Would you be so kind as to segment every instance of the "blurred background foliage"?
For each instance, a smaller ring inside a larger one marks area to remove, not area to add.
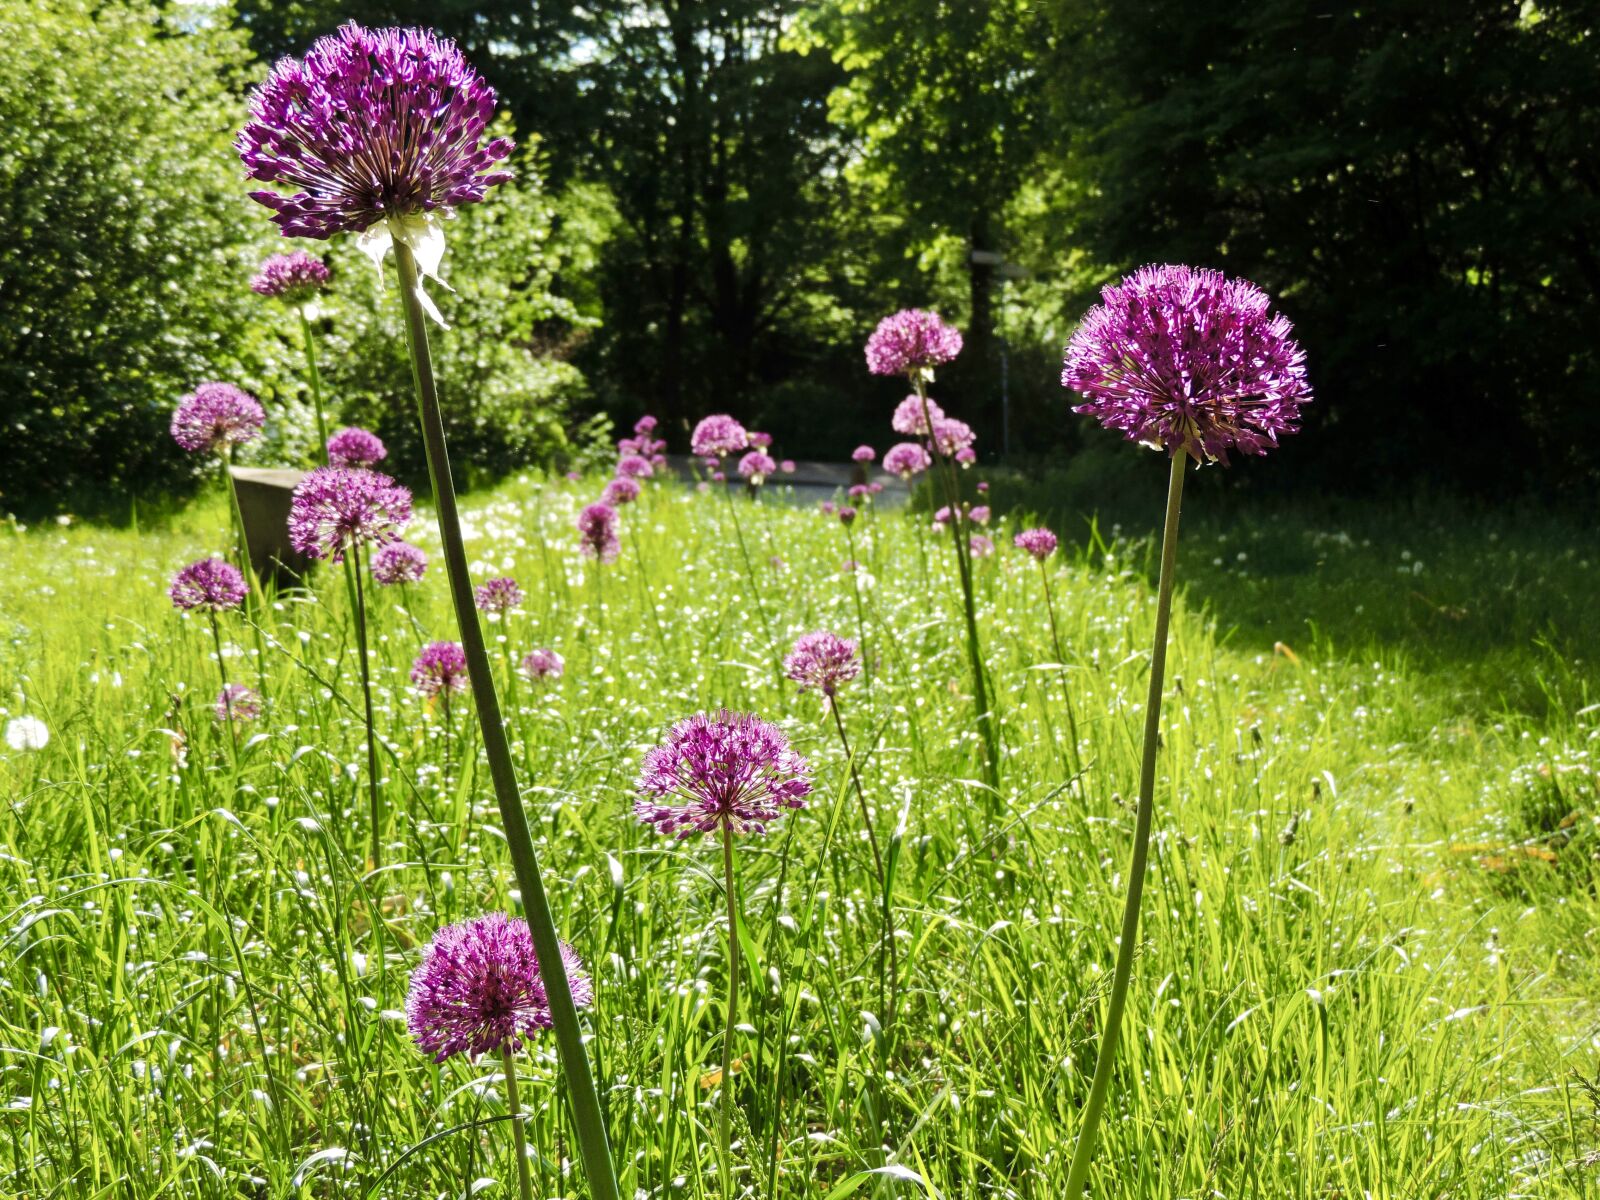
[[[1389,0],[1381,6],[1272,0],[1199,9],[1180,0],[754,0],[557,3],[552,0],[240,0],[235,9],[56,0],[0,0],[0,470],[0,507],[56,507],[127,490],[182,492],[188,470],[161,433],[174,399],[202,378],[223,377],[258,390],[277,420],[261,455],[291,462],[305,450],[298,348],[290,321],[244,289],[253,265],[277,240],[251,202],[228,144],[250,82],[342,21],[427,23],[456,38],[498,89],[521,142],[517,184],[459,217],[444,271],[459,294],[439,298],[456,329],[437,340],[454,438],[487,475],[529,460],[579,456],[605,423],[655,411],[673,436],[706,411],[728,410],[775,433],[786,454],[840,457],[860,440],[882,443],[896,384],[866,376],[860,346],[877,318],[901,305],[933,305],[964,328],[969,347],[935,392],[977,427],[984,453],[1024,467],[1093,446],[1058,385],[1059,349],[1099,285],[1146,261],[1185,260],[1250,277],[1276,294],[1304,338],[1318,390],[1307,437],[1226,485],[1349,494],[1419,487],[1492,497],[1516,491],[1588,503],[1599,480],[1600,96],[1594,0]],[[335,292],[321,321],[327,372],[344,417],[376,427],[411,465],[409,389],[392,310],[369,266],[334,246]]]

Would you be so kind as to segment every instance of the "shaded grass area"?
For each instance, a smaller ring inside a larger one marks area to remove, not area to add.
[[[573,516],[598,487],[527,479],[473,499],[466,516],[475,576],[514,574],[530,597],[521,612],[487,625],[558,923],[596,974],[591,1044],[626,1194],[696,1198],[719,1193],[714,1138],[725,928],[715,845],[657,840],[627,813],[640,755],[677,716],[727,703],[782,722],[816,769],[813,804],[737,853],[750,1003],[735,1086],[737,1182],[751,1196],[1056,1197],[1070,1157],[1120,920],[1152,606],[1137,517],[1111,512],[1052,565],[1086,770],[1074,781],[1037,568],[1009,548],[977,565],[981,632],[1003,722],[1002,794],[981,787],[949,546],[910,515],[866,513],[851,533],[813,512],[661,490],[624,515],[624,556],[599,573],[576,557]],[[1501,566],[1522,565],[1518,588],[1482,587],[1470,537],[1402,545],[1424,564],[1403,578],[1382,528],[1455,529],[1456,517],[1316,521],[1277,509],[1252,524],[1228,513],[1201,483],[1188,496],[1147,916],[1094,1193],[1137,1198],[1589,1196],[1600,1131],[1579,1079],[1596,1077],[1595,713],[1583,712],[1588,665],[1554,674],[1532,633],[1575,646],[1595,619],[1575,589],[1592,568],[1555,523],[1500,530]],[[218,679],[207,628],[172,612],[163,588],[177,567],[224,544],[224,512],[201,506],[152,532],[49,528],[0,536],[0,724],[26,711],[51,728],[44,750],[0,749],[0,996],[0,1192],[34,1196],[433,1196],[511,1180],[497,1062],[430,1064],[411,1048],[401,1016],[407,976],[434,927],[507,902],[511,878],[469,711],[423,704],[404,677],[422,641],[452,635],[443,577],[379,597],[374,626],[392,868],[368,873],[357,672],[341,577],[279,596],[265,622],[266,660],[236,620],[225,632],[229,673],[265,685],[267,713],[233,751],[206,711]],[[875,872],[829,717],[775,678],[769,622],[781,645],[818,626],[866,636],[875,671],[840,695],[870,805],[892,843],[902,1000],[897,1032],[882,1032]],[[520,1060],[537,1195],[583,1196],[555,1063],[547,1046]],[[537,644],[567,657],[561,683],[537,689],[503,668]],[[1414,590],[1474,615],[1441,623],[1406,599]],[[747,579],[729,514],[739,512],[757,587]],[[1022,485],[995,479],[1001,505]]]

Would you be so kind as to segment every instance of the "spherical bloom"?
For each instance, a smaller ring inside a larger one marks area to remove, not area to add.
[[[897,432],[907,436],[928,436],[929,420],[936,424],[946,417],[940,405],[930,398],[925,401],[915,394],[910,394],[898,404],[891,418],[891,426]]]
[[[782,730],[750,714],[721,711],[714,715],[701,713],[675,724],[665,742],[646,753],[639,779],[635,815],[643,822],[654,825],[660,833],[686,837],[719,829],[725,822],[735,833],[762,832],[787,809],[800,809],[811,789],[807,762],[792,750]]]
[[[970,445],[957,450],[954,456],[954,461],[964,468],[972,466],[976,461],[976,452]]]
[[[45,722],[29,714],[11,719],[7,724],[5,733],[7,746],[14,751],[38,751],[46,747],[50,739],[50,731]]]
[[[178,572],[167,592],[176,609],[190,611],[217,612],[235,609],[245,600],[249,586],[239,570],[223,559],[212,557],[191,563]]]
[[[911,476],[927,469],[932,461],[928,453],[921,445],[911,442],[902,442],[893,446],[885,453],[882,464],[884,469],[898,475],[903,479],[909,480]]]
[[[635,479],[627,477],[618,477],[608,482],[602,493],[601,502],[614,506],[619,506],[634,502],[639,496],[641,489],[640,485]]]
[[[947,526],[952,518],[952,510],[949,505],[945,505],[936,510],[933,516],[933,525],[935,529]]]
[[[720,465],[721,459],[715,456],[710,456],[703,459],[703,466],[708,470],[716,470]]]
[[[271,210],[283,234],[324,240],[340,232],[361,232],[386,218],[399,220],[483,200],[489,188],[510,178],[497,166],[513,148],[505,137],[483,142],[495,105],[495,94],[451,42],[421,28],[369,30],[351,22],[313,44],[303,61],[282,58],[249,100],[249,118],[234,144],[252,179],[290,190],[252,192],[250,196]]]
[[[908,309],[896,313],[881,320],[866,344],[866,360],[870,372],[879,375],[892,375],[928,372],[934,367],[954,359],[962,348],[962,336],[955,328],[947,324],[934,312]]]
[[[633,428],[635,433],[643,437],[653,433],[658,424],[657,418],[649,414],[639,417]]]
[[[550,649],[536,648],[523,657],[520,664],[520,672],[532,682],[552,681],[560,678],[564,671],[564,660],[560,654]]]
[[[991,556],[994,552],[994,542],[984,534],[973,533],[969,539],[969,550],[972,558],[985,558]]]
[[[819,504],[820,511],[826,516],[833,516],[836,510],[836,506],[834,502],[830,500],[821,500]]]
[[[748,435],[743,426],[732,417],[724,414],[715,414],[702,419],[696,426],[691,437],[691,452],[697,456],[714,459],[744,450],[749,446]]]
[[[410,983],[406,1004],[407,1025],[420,1050],[440,1063],[459,1053],[473,1060],[481,1054],[512,1050],[553,1024],[531,932],[524,920],[495,912],[438,929]],[[574,1004],[581,1008],[593,1003],[593,985],[575,951],[563,942],[561,954]]]
[[[784,474],[794,474],[796,469],[796,464],[794,460],[784,459],[779,462],[779,471]]]
[[[971,449],[975,440],[974,431],[965,422],[952,418],[936,418],[933,423],[934,431],[932,441],[939,453],[946,457],[953,457],[962,451]]]
[[[237,721],[243,722],[257,719],[261,713],[260,698],[254,690],[243,684],[229,683],[221,689],[213,706],[213,716],[219,722]]]
[[[467,664],[464,650],[460,643],[437,641],[426,645],[416,658],[410,672],[410,681],[423,695],[431,697],[444,692],[461,692],[468,685]]]
[[[846,505],[838,507],[837,514],[840,523],[847,527],[853,523],[857,515],[857,510],[851,506]]]
[[[987,494],[990,485],[987,481],[979,480],[976,485],[976,489],[979,494]]]
[[[617,533],[618,514],[612,506],[603,502],[589,504],[582,510],[577,519],[576,526],[580,535],[580,551],[584,556],[597,559],[601,563],[613,562],[620,553],[621,546]]]
[[[289,304],[303,304],[325,288],[330,278],[330,272],[322,260],[303,250],[297,250],[290,253],[270,256],[262,264],[257,275],[252,278],[250,286],[255,293],[271,298],[280,299]]]
[[[873,494],[869,486],[865,484],[857,484],[851,486],[848,490],[848,496],[853,500],[859,501],[867,499]]]
[[[654,468],[648,459],[638,454],[628,454],[621,457],[616,466],[616,473],[619,477],[634,478],[648,478],[653,476]]]
[[[720,484],[726,482],[727,476],[725,472],[721,470],[717,470],[712,473],[711,477],[711,481]]]
[[[985,505],[977,505],[970,508],[969,517],[974,523],[982,525],[987,524],[991,515],[991,511],[989,507]]]
[[[874,496],[881,494],[885,486],[881,481],[873,480],[866,485],[869,493]]]
[[[853,451],[851,457],[854,462],[863,464],[873,462],[876,457],[876,451],[870,445],[862,444]]]
[[[327,448],[330,464],[336,467],[371,467],[388,456],[385,445],[377,436],[364,429],[351,427],[341,430],[329,438]]]
[[[653,453],[650,457],[651,466],[658,470],[664,468],[667,464],[667,460],[664,454],[660,453]]]
[[[766,432],[750,431],[747,435],[747,443],[749,447],[760,450],[764,450],[771,447],[773,440],[772,435]]]
[[[294,550],[315,559],[330,559],[340,563],[349,547],[365,544],[384,544],[398,539],[398,531],[411,521],[411,492],[386,475],[359,468],[327,467],[313,470],[296,486],[290,502],[289,537]]]
[[[1226,460],[1229,450],[1262,455],[1284,434],[1296,432],[1300,407],[1313,397],[1305,374],[1304,351],[1290,335],[1292,325],[1284,315],[1269,316],[1270,298],[1255,285],[1211,271],[1170,265],[1148,266],[1102,290],[1102,302],[1087,313],[1067,345],[1062,383],[1084,395],[1086,402],[1074,408],[1132,440],[1203,460]]]
[[[860,673],[861,665],[857,656],[858,644],[854,639],[844,639],[829,631],[819,631],[800,636],[784,663],[788,678],[800,685],[800,691],[815,689],[830,697],[834,695],[839,685],[854,678]]]
[[[487,581],[475,589],[474,596],[477,609],[487,614],[503,614],[512,609],[519,608],[524,599],[523,591],[514,579],[509,577],[499,577]]]
[[[641,439],[628,437],[617,440],[616,447],[619,458],[639,454],[641,450]]]
[[[1029,554],[1036,560],[1042,562],[1056,551],[1059,542],[1056,535],[1048,529],[1043,527],[1021,531],[1014,537],[1014,545]]]
[[[768,476],[776,472],[777,468],[774,460],[763,451],[758,449],[745,454],[738,463],[738,474],[755,486],[760,486]]]
[[[171,421],[170,431],[175,443],[189,452],[212,452],[249,442],[258,435],[264,423],[265,415],[261,405],[252,396],[229,384],[218,382],[206,382],[197,386],[194,392],[182,397]]]
[[[371,569],[374,580],[381,585],[409,584],[419,582],[424,576],[428,562],[427,554],[418,547],[402,541],[395,541],[382,546],[373,553],[371,560]]]

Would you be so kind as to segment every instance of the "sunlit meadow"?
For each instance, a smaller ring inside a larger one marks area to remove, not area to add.
[[[1145,541],[1093,545],[1067,528],[1049,571],[1080,734],[1076,779],[1037,563],[1010,543],[1016,520],[994,519],[995,555],[973,559],[977,611],[1000,724],[1000,794],[987,791],[974,727],[955,561],[925,512],[867,508],[849,531],[812,505],[707,494],[655,480],[621,514],[622,554],[608,564],[580,556],[575,519],[604,481],[526,477],[468,502],[463,515],[474,581],[514,577],[525,599],[484,624],[558,926],[593,976],[594,1002],[583,1014],[623,1195],[684,1198],[719,1194],[717,1123],[727,927],[716,841],[662,839],[632,816],[641,757],[682,715],[727,705],[778,723],[812,767],[809,803],[737,847],[744,977],[732,1096],[734,1181],[746,1196],[1059,1196],[1089,1079],[1121,910],[1153,606]],[[407,1036],[406,985],[438,926],[492,911],[514,887],[467,693],[427,702],[408,679],[422,646],[456,636],[442,571],[369,594],[379,764],[393,819],[381,869],[370,872],[361,687],[346,580],[333,565],[260,607],[264,660],[238,612],[220,623],[229,676],[265,685],[260,718],[240,724],[237,755],[211,710],[219,678],[211,628],[166,598],[174,571],[229,541],[227,510],[214,502],[155,529],[18,528],[0,540],[4,930],[0,967],[0,1191],[28,1197],[513,1195],[501,1059],[429,1061]],[[1181,599],[1175,616],[1148,896],[1117,1076],[1092,1177],[1093,1194],[1138,1197],[1579,1197],[1595,1145],[1594,962],[1583,952],[1595,924],[1593,712],[1512,717],[1388,659],[1281,651],[1248,633],[1226,643]],[[837,695],[891,875],[899,1016],[886,1034],[878,975],[879,881],[831,714],[773,669],[797,636],[820,628],[857,637],[859,596],[870,668]],[[535,1195],[586,1196],[549,1035],[517,1060]],[[565,671],[536,682],[514,668],[535,647],[557,651]],[[432,520],[419,519],[409,537],[437,555]],[[734,543],[738,515],[761,608]],[[1131,460],[1160,487],[1151,455]]]

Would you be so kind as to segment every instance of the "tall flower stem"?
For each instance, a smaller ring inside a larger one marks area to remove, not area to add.
[[[255,573],[251,561],[236,481],[233,474],[233,449],[231,443],[225,450],[223,460],[223,472],[229,496],[231,519],[234,529],[238,567],[249,585],[245,599],[246,617],[254,632],[259,691],[264,695],[266,691],[265,656],[257,606],[257,598],[260,582]]]
[[[354,557],[355,621],[363,697],[371,836],[370,856],[373,868],[382,867],[382,829],[384,813],[379,781],[371,682],[368,626],[359,547],[350,544],[344,556],[347,565]]]
[[[323,467],[330,465],[328,446],[329,437],[322,397],[321,382],[312,327],[304,303],[296,306],[298,314],[308,371],[308,379],[311,390],[320,444],[320,455]]]
[[[728,993],[722,1054],[719,1126],[719,1145],[722,1167],[723,1197],[731,1197],[733,1193],[731,1150],[732,1072],[733,1058],[732,1054],[740,979],[740,960],[738,940],[738,907],[734,875],[733,833],[731,824],[725,819],[722,823],[724,871],[724,884],[727,906],[728,934]]]
[[[238,760],[238,737],[237,724],[233,716],[233,700],[229,693],[229,681],[223,656],[223,647],[218,618],[215,610],[208,610],[208,616],[217,658],[219,675],[222,689],[219,698],[224,710],[229,730],[235,767],[237,772]]]
[[[503,1068],[506,1084],[507,1106],[513,1133],[513,1140],[520,1200],[534,1200],[528,1160],[526,1133],[520,1104],[514,1058],[508,1042],[501,1050]]]
[[[852,568],[850,572],[854,605],[856,611],[862,663],[869,682],[873,674],[872,659],[868,651],[866,626],[858,576],[861,564],[857,561],[852,526],[846,523],[844,526]]]
[[[620,1200],[603,1116],[583,1042],[582,1031],[516,779],[515,769],[492,678],[489,658],[479,629],[445,437],[429,352],[424,312],[417,295],[418,271],[411,249],[397,239],[395,249],[419,411],[451,593],[506,841],[539,963],[573,1113],[579,1147],[593,1200]]]
[[[1059,666],[1063,697],[1069,728],[1069,736],[1071,740],[1071,762],[1074,777],[1081,776],[1082,770],[1075,713],[1066,671],[1065,660],[1048,573],[1044,560],[1040,558],[1039,563],[1056,661]]]
[[[885,942],[880,948],[878,965],[880,1006],[883,1010],[887,1044],[892,1044],[892,1033],[897,1005],[898,969],[889,878],[869,807],[865,798],[857,763],[852,751],[836,696],[828,701],[849,768],[871,848],[880,889]]]
[[[1133,849],[1118,953],[1090,1093],[1083,1110],[1079,1134],[1063,1196],[1082,1196],[1094,1155],[1097,1133],[1114,1072],[1120,1025],[1126,1002],[1136,945],[1152,818],[1161,706],[1183,484],[1188,457],[1181,448],[1173,454],[1162,543],[1156,613]]]
[[[999,786],[999,756],[977,626],[970,559],[960,502],[959,489],[953,466],[940,450],[929,408],[925,381],[917,374],[914,384],[922,409],[930,451],[945,488],[962,594],[970,666],[973,682],[975,716],[983,744],[986,781],[997,796]]]

